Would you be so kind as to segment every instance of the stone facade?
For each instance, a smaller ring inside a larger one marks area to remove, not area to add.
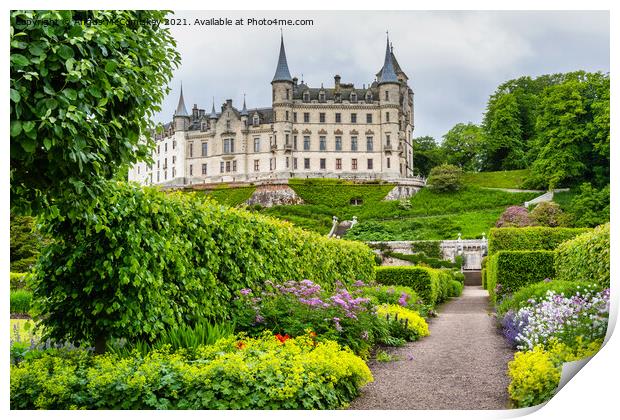
[[[400,179],[412,177],[413,90],[408,86],[408,77],[399,66],[388,39],[383,66],[371,85],[356,88],[352,83],[342,83],[340,76],[335,75],[333,88],[312,87],[291,77],[282,40],[276,73],[272,82],[272,106],[268,108],[248,109],[244,100],[242,110],[237,109],[229,98],[216,113],[214,103],[210,114],[194,105],[190,113],[186,110],[182,87],[173,121],[163,126],[163,130],[153,135],[156,145],[153,154],[153,164],[138,163],[129,170],[129,179],[147,185],[181,186],[225,182],[280,180],[293,177],[310,178],[317,177],[355,179]]]

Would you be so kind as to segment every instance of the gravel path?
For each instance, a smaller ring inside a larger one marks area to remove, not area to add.
[[[398,360],[390,362],[371,361],[369,365],[375,380],[364,388],[361,395],[351,403],[351,409],[499,409],[509,408],[507,391],[508,379],[506,375],[507,362],[512,359],[513,351],[497,331],[494,320],[489,313],[488,293],[479,286],[465,286],[462,296],[450,301],[438,309],[439,315],[429,323],[431,335],[417,342],[411,343],[399,348],[389,348],[385,350]]]

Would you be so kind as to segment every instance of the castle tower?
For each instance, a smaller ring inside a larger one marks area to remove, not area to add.
[[[380,73],[378,81],[379,95],[379,100],[381,112],[381,130],[383,157],[383,170],[393,176],[404,176],[403,170],[404,168],[399,155],[399,124],[400,92],[401,84],[394,68],[394,64],[388,36],[386,44],[386,49],[383,68]]]
[[[175,131],[185,131],[189,128],[190,122],[190,117],[188,113],[184,102],[183,89],[181,84],[181,88],[179,100],[176,110],[173,117]]]
[[[284,146],[291,143],[292,121],[293,89],[294,83],[288,67],[282,34],[278,61],[275,73],[272,82],[272,104],[274,115],[274,131],[271,146],[273,157],[272,171],[285,172],[287,171],[285,154],[287,152]]]

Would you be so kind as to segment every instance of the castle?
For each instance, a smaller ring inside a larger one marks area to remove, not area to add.
[[[217,113],[213,104],[210,114],[194,105],[190,114],[186,109],[182,88],[173,121],[163,126],[163,130],[153,134],[156,144],[152,157],[153,164],[139,163],[129,169],[129,180],[146,185],[156,184],[173,187],[224,182],[249,182],[319,177],[331,178],[396,180],[413,177],[411,140],[413,128],[413,91],[408,85],[408,78],[397,62],[388,37],[383,65],[372,84],[357,89],[352,83],[342,83],[339,75],[334,76],[334,87],[311,87],[290,74],[282,36],[276,70],[272,82],[272,106],[268,108],[248,109],[244,100],[242,110],[237,109],[229,98]]]

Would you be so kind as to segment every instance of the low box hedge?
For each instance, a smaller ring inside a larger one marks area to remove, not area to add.
[[[555,274],[554,265],[555,251],[535,250],[537,251],[500,251],[489,258],[486,264],[486,275],[487,289],[493,303],[497,302],[507,295],[515,292],[521,288],[530,284],[539,282],[547,278],[553,278]]]
[[[376,281],[381,284],[388,285],[400,285],[409,287],[416,291],[421,298],[426,304],[434,306],[438,301],[440,296],[439,271],[431,268],[412,266],[384,266],[375,268],[376,277]]]
[[[589,281],[594,282],[604,287],[610,287],[610,224],[600,226],[589,232],[580,235],[560,245],[556,251],[556,259],[555,263],[556,275],[559,280],[580,281]]]
[[[590,230],[586,228],[530,227],[522,228],[491,228],[488,241],[488,254],[491,255],[501,251],[528,250],[554,250],[563,242],[571,239]]]

